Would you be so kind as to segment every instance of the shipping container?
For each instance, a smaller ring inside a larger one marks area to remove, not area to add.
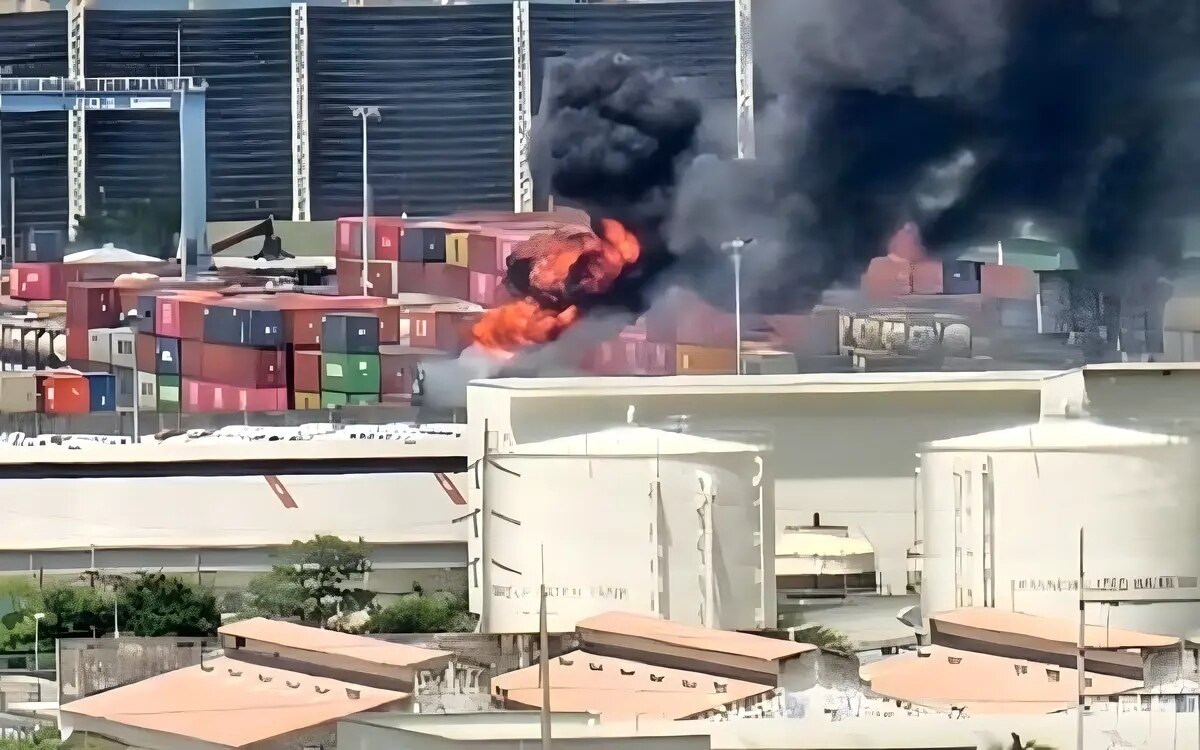
[[[912,291],[916,294],[931,294],[935,295],[944,293],[944,275],[945,267],[943,262],[939,260],[920,260],[912,264]]]
[[[399,261],[396,266],[395,276],[396,280],[395,287],[398,293],[407,293],[428,294],[426,274],[427,269],[438,264],[427,264],[423,262],[415,262]]]
[[[74,282],[68,285],[66,295],[68,328],[76,324],[85,330],[116,327],[121,323],[122,315],[117,287],[111,282]]]
[[[733,349],[677,344],[676,349],[676,373],[681,374],[728,374],[736,372],[736,355]]]
[[[732,347],[737,337],[735,316],[730,312],[716,309],[693,292],[681,289],[673,289],[657,302],[641,319],[648,340],[665,343],[677,343],[703,346]]]
[[[320,396],[321,402],[321,408],[328,409],[346,406],[350,406],[371,405],[380,403],[380,397],[378,393],[362,394],[352,394],[337,392],[323,391]]]
[[[36,411],[38,406],[37,393],[37,379],[32,372],[0,372],[0,413],[30,413]]]
[[[444,263],[426,263],[424,270],[425,293],[461,300],[468,300],[471,294],[471,273],[467,268]]]
[[[117,410],[124,410],[132,409],[134,405],[136,389],[135,384],[136,370],[124,367],[117,367],[113,369],[116,385]]]
[[[155,372],[159,375],[171,375],[178,376],[182,374],[180,367],[180,339],[160,336],[155,338]]]
[[[471,270],[469,274],[469,293],[467,298],[469,301],[487,308],[498,306],[498,291],[504,281],[504,277],[494,274]]]
[[[379,219],[374,225],[373,229],[374,237],[374,260],[394,262],[400,260],[401,237],[403,230],[403,221],[395,219]]]
[[[1037,274],[1028,268],[1012,265],[984,265],[980,270],[980,290],[985,297],[1016,300],[1034,300],[1038,290]]]
[[[322,322],[321,347],[323,352],[342,354],[377,354],[380,342],[380,328],[378,319],[372,316],[333,313],[325,315]]]
[[[134,339],[134,355],[136,367],[140,371],[154,373],[157,369],[157,341],[155,335],[144,333],[137,333]]]
[[[178,303],[179,332],[180,338],[196,341],[204,340],[205,317],[205,310],[210,302],[219,299],[221,295],[213,293],[206,293],[190,292],[178,296]]]
[[[263,412],[286,411],[288,401],[286,388],[250,388],[190,379],[185,385],[185,401],[189,411],[193,410],[204,413],[219,412]]]
[[[296,391],[294,395],[295,397],[295,410],[318,410],[322,408],[321,403],[321,396],[320,392],[314,392]]]
[[[344,217],[337,220],[334,253],[337,258],[362,259],[362,219],[357,217]]]
[[[397,286],[397,262],[388,260],[374,260],[367,263],[368,286],[366,290],[366,294],[373,297],[392,298],[398,293]]]
[[[870,297],[880,299],[908,295],[913,293],[913,264],[909,261],[889,256],[872,258],[862,278],[862,290]]]
[[[220,346],[205,344],[205,342],[185,339],[180,341],[180,373],[183,378],[202,379],[206,351],[208,346]]]
[[[292,385],[294,390],[315,393],[320,392],[321,374],[321,355],[320,351],[296,350],[293,354]]]
[[[287,387],[286,351],[282,349],[273,349],[217,344],[205,344],[200,380],[252,389]]]
[[[156,300],[156,305],[154,319],[155,335],[178,339],[182,337],[181,332],[180,309],[179,311],[180,298],[175,295],[160,295]]]
[[[400,239],[400,247],[399,260],[408,261],[445,262],[447,253],[447,229],[438,227],[419,227],[407,226],[404,230]]]
[[[181,379],[179,375],[167,375],[157,375],[157,385],[156,389],[157,401],[157,411],[170,413],[179,412],[181,404]]]
[[[326,315],[338,313],[349,313],[367,316],[376,316],[391,322],[388,331],[389,322],[381,322],[381,336],[388,335],[395,336],[395,318],[393,312],[397,308],[388,308],[384,300],[371,297],[321,297],[313,295],[297,295],[281,302],[286,338],[293,346],[299,348],[314,348],[321,345],[323,320]]]
[[[205,308],[204,341],[211,343],[277,348],[284,344],[283,317],[281,311],[272,307],[267,303],[245,302],[239,300],[235,303],[223,304],[210,304]]]
[[[421,362],[433,360],[446,360],[450,357],[444,352],[432,349],[404,346],[389,345],[380,347],[380,393],[385,394],[410,396],[418,367]]]
[[[77,267],[60,263],[16,263],[9,271],[10,289],[10,296],[15,299],[30,301],[65,300],[68,283],[79,278],[79,271]]]
[[[380,393],[380,358],[378,354],[346,354],[323,351],[321,359],[321,390],[348,393]]]
[[[62,372],[47,375],[43,382],[43,411],[48,414],[63,415],[88,414],[91,410],[91,402],[88,378],[82,374]]]
[[[470,232],[455,232],[447,234],[446,241],[446,264],[464,268],[468,267],[468,249]]]
[[[157,411],[157,376],[151,371],[146,371],[139,368],[135,375],[135,391],[137,395],[138,408],[142,410]]]
[[[357,259],[336,258],[335,263],[335,275],[338,296],[358,296],[363,295],[363,281],[362,276],[363,262]]]
[[[943,266],[942,277],[944,293],[957,295],[968,294],[980,294],[980,274],[981,264],[969,261],[944,261]]]
[[[132,328],[137,331],[143,333],[153,334],[155,330],[154,318],[157,306],[157,294],[140,294],[137,299],[137,304],[135,309],[136,317],[132,324]]]
[[[111,365],[113,356],[113,331],[125,330],[116,328],[97,328],[88,331],[87,360],[99,362]],[[68,331],[68,357],[72,354],[70,345],[72,333]]]
[[[400,311],[399,316],[398,344],[405,346],[430,349],[456,354],[471,343],[470,330],[479,318],[479,313],[465,313],[442,311],[433,312],[415,311]]]
[[[84,373],[88,383],[90,406],[90,411],[97,412],[115,411],[117,406],[117,389],[115,376],[110,373]]]

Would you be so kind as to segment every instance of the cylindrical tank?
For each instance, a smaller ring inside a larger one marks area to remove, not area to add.
[[[769,477],[764,472],[764,450],[757,445],[640,427],[627,427],[515,446],[511,452],[490,454],[482,464],[482,626],[486,633],[528,633],[538,631],[538,588],[544,577],[548,592],[548,627],[556,632],[573,630],[579,620],[613,609],[660,615],[680,622],[732,629],[774,626],[774,500]]]
[[[1088,623],[1179,636],[1200,627],[1200,603],[1182,600],[1200,597],[1195,579],[1200,573],[1200,488],[1196,447],[1188,438],[1117,428],[1082,419],[1054,418],[1036,424],[926,444],[921,455],[920,490],[924,530],[921,599],[926,615],[959,607],[984,606],[1051,617],[1077,618],[1080,594],[1080,537],[1082,528],[1084,589],[1124,587],[1128,593],[1113,593],[1114,598],[1145,596],[1148,589],[1162,589],[1155,597],[1176,599],[1169,603],[1116,606],[1095,603],[1087,606]]]

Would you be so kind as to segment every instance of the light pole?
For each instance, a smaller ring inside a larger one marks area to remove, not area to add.
[[[140,374],[137,363],[137,345],[138,337],[135,323],[140,317],[139,311],[135,309],[126,313],[125,318],[130,321],[130,330],[133,335],[132,344],[132,352],[134,359],[134,375],[133,424],[133,442],[136,444],[140,442]]]
[[[38,612],[33,615],[35,622],[35,631],[34,654],[35,661],[34,666],[34,672],[40,671],[40,621],[45,617],[45,613]]]
[[[361,282],[361,294],[366,295],[368,286],[368,273],[367,269],[368,253],[369,186],[368,159],[368,136],[367,125],[369,120],[373,119],[377,121],[381,120],[381,115],[378,107],[370,106],[366,107],[360,106],[351,108],[352,116],[362,119],[362,220],[361,245],[362,259]]]
[[[754,242],[753,238],[731,240],[722,244],[721,249],[731,255],[734,273],[735,311],[735,338],[736,374],[742,374],[743,370],[742,363],[742,331],[741,308],[741,285],[740,281],[742,252],[744,248]]]

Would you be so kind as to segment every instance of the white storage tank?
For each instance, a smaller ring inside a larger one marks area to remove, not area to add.
[[[920,489],[924,535],[921,597],[923,612],[932,613],[961,607],[982,606],[1047,616],[1077,618],[1080,592],[1079,537],[1083,528],[1085,587],[1119,587],[1144,597],[1146,589],[1164,589],[1156,598],[1200,598],[1195,578],[1200,572],[1200,487],[1195,446],[1188,438],[1117,428],[1082,419],[1050,418],[1040,423],[926,444],[921,456]],[[1097,603],[1086,606],[1088,623],[1180,636],[1200,627],[1200,603],[1177,602],[1118,606]]]
[[[551,633],[572,631],[580,619],[615,609],[662,616],[682,623],[729,629],[775,626],[773,481],[766,466],[764,445],[631,426],[519,445],[488,456],[479,463],[477,475],[482,485],[481,540],[482,631],[497,633],[533,633],[538,631],[538,590],[544,576],[548,591],[548,626]]]

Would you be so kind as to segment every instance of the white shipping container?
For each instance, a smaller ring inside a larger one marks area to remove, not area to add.
[[[92,329],[88,332],[89,340],[89,351],[88,360],[97,363],[111,364],[111,359],[112,337],[110,329]]]
[[[155,373],[137,372],[137,379],[138,407],[143,410],[153,411],[157,409],[157,379]]]

